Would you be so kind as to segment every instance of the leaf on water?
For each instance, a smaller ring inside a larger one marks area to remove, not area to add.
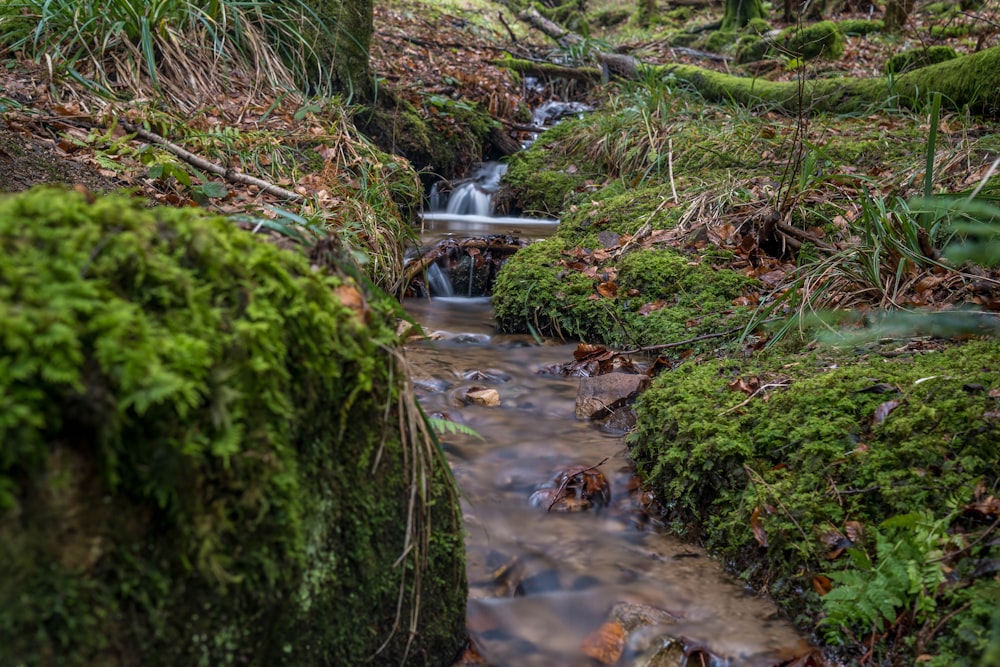
[[[900,401],[896,400],[890,400],[879,405],[876,409],[874,415],[874,423],[878,424],[884,422],[885,420],[894,409],[900,405]]]
[[[766,532],[760,519],[761,507],[755,507],[751,515],[750,520],[751,528],[755,538],[760,546],[764,547],[768,547],[768,540]]]
[[[583,640],[582,649],[585,654],[605,665],[612,665],[618,662],[623,652],[625,644],[625,629],[618,621],[612,620],[606,622]]]

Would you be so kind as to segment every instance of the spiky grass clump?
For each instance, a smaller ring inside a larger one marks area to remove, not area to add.
[[[264,90],[291,90],[305,81],[326,80],[326,72],[309,73],[310,62],[315,62],[309,34],[316,34],[314,15],[304,2],[214,0],[199,3],[192,0],[158,0],[152,3],[135,0],[84,1],[62,0],[20,0],[0,5],[0,41],[10,52],[20,52],[48,66],[52,75],[65,74],[95,92],[113,98],[141,98],[157,93],[165,95],[182,109],[190,109],[221,91],[242,92],[252,99]]]

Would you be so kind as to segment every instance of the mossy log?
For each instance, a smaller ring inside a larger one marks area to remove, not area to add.
[[[393,300],[348,277],[315,271],[304,258],[269,244],[223,219],[194,209],[149,208],[122,196],[89,200],[74,191],[39,189],[0,200],[0,621],[0,664],[44,666],[310,665],[408,664],[449,665],[464,640],[465,585],[461,525],[453,481],[438,447],[415,436],[424,425],[399,366]]]
[[[885,78],[866,79],[843,77],[806,81],[800,93],[799,82],[775,82],[726,74],[691,65],[666,65],[655,68],[662,73],[686,82],[711,101],[733,100],[743,104],[769,104],[791,113],[799,110],[839,113],[856,113],[874,105],[885,104],[895,97],[904,105],[915,108],[926,102],[928,93],[937,92],[942,93],[945,106],[956,109],[968,107],[975,113],[1000,118],[1000,47],[993,47],[984,51],[902,74],[891,82]]]

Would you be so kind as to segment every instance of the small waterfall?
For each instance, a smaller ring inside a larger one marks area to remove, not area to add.
[[[496,162],[487,162],[476,165],[470,177],[456,183],[453,190],[447,194],[446,213],[456,215],[470,215],[487,216],[493,213],[493,196],[499,188],[500,180],[507,169],[507,165]],[[431,190],[430,205],[432,211],[439,210],[445,197],[436,184]]]
[[[438,263],[434,262],[429,265],[426,270],[426,274],[427,288],[432,296],[450,297],[454,295],[454,289],[450,279],[441,268]]]

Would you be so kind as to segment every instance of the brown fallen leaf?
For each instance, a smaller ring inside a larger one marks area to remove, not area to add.
[[[618,621],[612,620],[606,622],[586,637],[583,642],[582,649],[585,654],[606,665],[612,665],[618,662],[623,652],[625,644],[625,629]]]
[[[831,580],[824,575],[815,575],[812,580],[812,584],[818,595],[823,596],[830,592],[833,587]]]
[[[877,424],[884,422],[891,412],[900,405],[900,401],[896,400],[890,400],[879,405],[876,409],[874,415],[874,423]]]
[[[844,525],[847,538],[853,543],[857,543],[863,541],[864,537],[864,527],[860,522],[851,520],[852,521],[846,521]]]
[[[764,547],[768,547],[768,537],[760,519],[761,508],[759,506],[754,508],[750,518],[751,528],[755,538],[760,546]]]

